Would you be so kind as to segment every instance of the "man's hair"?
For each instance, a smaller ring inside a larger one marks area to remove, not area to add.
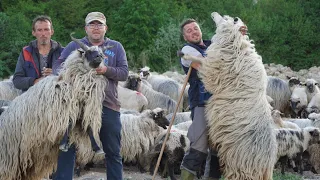
[[[180,31],[182,35],[183,33],[183,29],[185,25],[189,24],[194,22],[198,24],[198,22],[194,19],[190,18],[185,20],[181,23],[180,27]]]
[[[45,15],[40,15],[38,16],[33,19],[32,26],[33,31],[35,31],[35,23],[39,21],[41,21],[46,22],[46,21],[50,22],[51,26],[51,30],[53,30],[53,28],[52,21],[50,17]]]

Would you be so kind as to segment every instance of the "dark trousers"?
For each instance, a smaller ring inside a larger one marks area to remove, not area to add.
[[[103,107],[102,121],[102,125],[100,131],[100,138],[105,154],[107,169],[107,179],[114,180],[122,180],[122,172],[123,168],[122,163],[122,159],[120,154],[121,132],[122,125],[120,119],[120,113],[112,110],[106,107]],[[72,180],[75,161],[76,150],[74,145],[71,145],[68,151],[64,152],[60,151],[57,170],[53,176],[53,180]]]

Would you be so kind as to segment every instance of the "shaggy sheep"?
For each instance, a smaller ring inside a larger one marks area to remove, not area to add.
[[[132,90],[141,92],[148,100],[148,104],[147,109],[154,109],[158,107],[163,108],[161,109],[166,109],[169,113],[173,113],[175,110],[177,102],[175,101],[168,96],[162,93],[156,91],[152,89],[153,88],[148,86],[143,83],[142,84],[141,78],[135,74],[130,74],[128,77],[127,84],[126,82],[125,87]]]
[[[148,109],[155,109],[153,108],[159,107],[168,111],[168,113],[172,113],[175,111],[177,104],[177,102],[168,96],[156,91],[149,87],[141,83],[141,93],[146,96],[149,102],[148,105]]]
[[[184,156],[184,155],[189,148],[190,141],[189,140],[186,136],[187,132],[180,131],[173,128],[170,133],[165,146],[162,158],[160,164],[159,171],[162,175],[163,178],[166,178],[168,174],[171,180],[176,180],[174,174],[179,174],[180,166],[181,163]],[[167,131],[165,129],[163,132],[159,134],[155,141],[155,145],[151,148],[151,151],[148,156],[150,159],[150,173],[154,174],[153,173],[163,144]]]
[[[285,116],[289,116],[292,114],[289,102],[290,96],[291,96],[291,92],[289,87],[289,83],[281,79],[276,77],[268,76],[268,80],[266,92],[269,97],[273,99],[272,104],[274,109],[276,109],[285,114]]]
[[[212,43],[206,51],[207,57],[203,58],[186,55],[182,58],[202,63],[199,72],[206,90],[213,94],[206,107],[206,115],[208,119],[209,135],[209,139],[213,144],[213,148],[217,149],[221,167],[223,171],[223,175],[226,179],[249,180],[267,180],[272,179],[274,165],[276,161],[276,151],[277,147],[275,134],[272,127],[271,107],[267,100],[267,95],[266,91],[267,83],[267,75],[263,65],[261,57],[256,51],[254,45],[245,34],[247,30],[247,28],[240,18],[232,18],[228,16],[221,17],[217,12],[211,14],[217,27],[216,34],[211,38]]]
[[[175,119],[173,125],[174,125],[184,122],[193,120],[191,118],[191,113],[190,111],[188,112],[180,112],[176,113]],[[172,121],[173,113],[171,113],[166,116],[166,117],[170,122]]]
[[[148,101],[147,99],[142,93],[128,89],[118,85],[118,99],[120,102],[122,107],[126,109],[133,110],[140,112],[141,112],[147,108],[148,106]]]
[[[121,145],[122,145],[121,152],[124,162],[137,162],[140,167],[145,170],[145,166],[144,161],[145,161],[144,156],[150,149],[150,147],[154,145],[154,141],[162,129],[167,129],[165,127],[169,125],[169,121],[165,117],[165,112],[162,108],[157,108],[153,110],[146,110],[142,112],[139,116],[127,114],[122,114],[120,118],[121,118],[122,128],[121,134],[122,138]]]
[[[169,96],[171,98],[177,102],[178,102],[179,98],[179,94],[182,88],[182,85],[181,85],[176,81],[166,76],[160,75],[151,74],[149,71],[148,67],[144,67],[146,68],[142,68],[143,72],[140,73],[142,73],[149,72],[147,76],[142,76],[142,79],[146,79],[151,85],[154,90],[162,93]],[[182,111],[183,107],[183,103],[181,103],[180,104],[179,111]],[[182,101],[183,102],[183,98]]]
[[[6,80],[0,81],[0,99],[5,100],[12,100],[16,97],[20,95],[21,95],[22,91],[18,89],[15,88],[13,84],[12,80],[11,78]]]
[[[0,100],[0,107],[5,106],[9,106],[11,102],[11,100]]]
[[[64,64],[59,76],[49,76],[40,81],[24,93],[13,100],[6,111],[0,116],[0,124],[1,128],[0,135],[0,179],[5,180],[15,180],[19,179],[28,180],[39,180],[51,173],[52,173],[57,164],[59,148],[59,143],[65,131],[68,127],[69,119],[74,125],[70,134],[70,143],[76,144],[83,139],[89,139],[86,130],[89,125],[92,129],[96,138],[98,135],[98,131],[101,125],[101,116],[102,102],[107,81],[104,76],[96,74],[95,68],[97,68],[102,60],[100,53],[85,46],[81,45],[84,51],[76,50],[67,58]],[[75,133],[82,135],[75,137]],[[85,58],[88,56],[92,57],[89,59]]]
[[[295,156],[298,161],[299,172],[302,174],[303,170],[302,163],[302,154],[306,149],[307,151],[308,146],[314,144],[318,144],[320,143],[319,130],[318,128],[312,127],[305,127],[307,128],[299,129],[277,129],[275,130],[276,134],[276,137],[278,145],[278,155],[277,153],[278,158],[285,156],[290,159],[294,158]],[[282,159],[281,160],[282,167],[281,171],[283,175],[284,173],[284,166],[288,159],[284,158]]]

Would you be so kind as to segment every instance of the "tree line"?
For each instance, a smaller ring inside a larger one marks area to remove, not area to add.
[[[179,25],[185,18],[193,18],[199,21],[205,39],[210,39],[214,35],[215,27],[210,15],[214,10],[222,15],[228,15],[241,18],[248,26],[250,38],[254,40],[257,51],[262,57],[264,63],[275,63],[290,67],[294,70],[306,69],[315,66],[320,66],[319,54],[320,36],[320,1],[316,0],[242,0],[238,1],[230,0],[213,1],[209,0],[202,0],[196,3],[190,0],[178,0],[174,1],[166,0],[97,0],[93,1],[79,0],[0,0],[0,79],[13,74],[19,54],[24,46],[34,39],[31,33],[32,29],[32,19],[38,15],[49,15],[52,19],[55,33],[52,38],[65,46],[71,41],[69,34],[75,31],[75,37],[80,38],[85,36],[84,27],[84,20],[88,12],[99,11],[106,15],[108,28],[107,36],[122,43],[126,51],[130,70],[135,70],[146,65],[150,67],[152,71],[163,72],[169,70],[181,70],[179,60],[176,56],[176,51],[182,47],[184,43],[180,33]]]

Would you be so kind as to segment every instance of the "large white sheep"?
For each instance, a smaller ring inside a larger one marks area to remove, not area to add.
[[[289,101],[291,94],[289,83],[286,81],[276,77],[268,76],[268,80],[266,92],[268,96],[269,96],[273,99],[272,104],[274,109],[276,109],[285,114],[285,116],[290,116],[291,112]]]
[[[12,100],[16,97],[20,95],[21,95],[22,91],[18,89],[15,88],[12,81],[12,78],[6,80],[0,81],[0,100]]]
[[[19,179],[28,180],[38,180],[52,173],[57,164],[59,148],[59,143],[71,120],[73,125],[70,135],[70,143],[76,143],[88,137],[86,130],[89,125],[94,133],[95,137],[98,137],[98,131],[101,125],[102,102],[107,81],[104,76],[96,74],[95,68],[98,67],[102,59],[97,51],[92,51],[85,46],[83,53],[76,49],[66,60],[59,76],[49,76],[39,82],[33,86],[27,91],[13,100],[8,108],[0,117],[0,124],[1,128],[0,135],[0,180],[15,180]],[[88,54],[96,58],[90,61],[85,58]],[[76,132],[82,135],[75,137]]]
[[[186,55],[182,58],[202,63],[199,72],[206,90],[213,94],[206,107],[206,115],[208,119],[209,137],[214,146],[213,148],[217,149],[221,167],[223,171],[223,175],[226,179],[249,180],[267,180],[272,179],[277,150],[276,139],[272,126],[271,107],[267,100],[266,88],[267,84],[267,75],[263,65],[261,56],[258,55],[253,44],[246,35],[247,28],[240,18],[232,18],[228,16],[221,17],[217,12],[211,14],[217,27],[216,34],[211,38],[212,43],[206,51],[207,57],[203,58]]]
[[[137,110],[135,111],[141,112],[146,109],[147,109],[148,103],[148,101],[146,97],[141,93],[140,92],[131,90],[118,85],[118,100],[120,101],[121,105],[121,107],[126,109],[133,110]]]
[[[299,169],[299,172],[302,174],[303,169],[302,164],[302,154],[306,149],[307,151],[308,146],[314,144],[320,144],[319,129],[315,127],[305,127],[307,128],[299,129],[286,129],[288,128],[281,129],[277,129],[275,130],[276,134],[276,137],[278,145],[278,155],[277,153],[278,158],[285,156],[286,156],[290,159],[297,157]],[[283,175],[284,173],[284,166],[286,162],[286,158],[285,158],[281,160],[282,167],[281,171]]]

